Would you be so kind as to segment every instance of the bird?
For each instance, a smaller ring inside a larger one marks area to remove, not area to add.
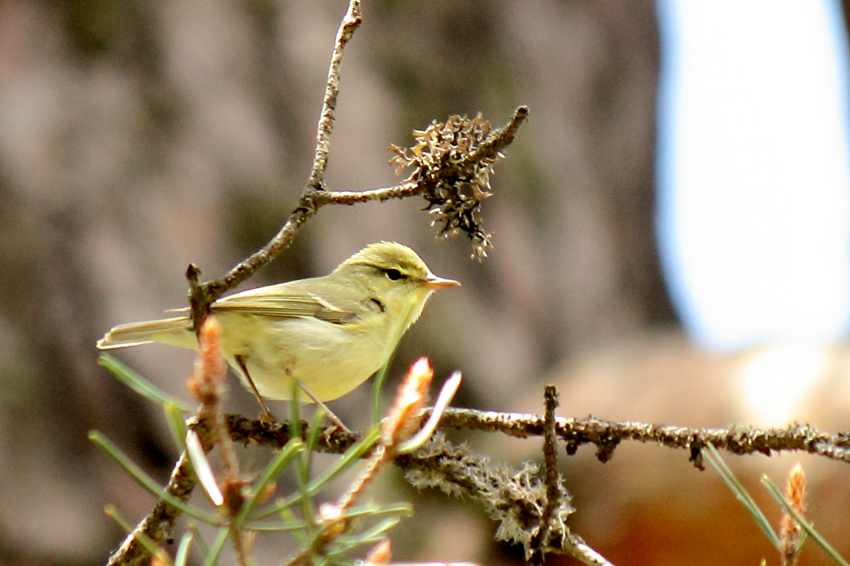
[[[216,300],[209,311],[218,318],[221,329],[222,349],[225,358],[246,388],[256,396],[265,416],[272,417],[263,399],[288,400],[295,396],[302,403],[331,401],[349,393],[386,365],[401,337],[419,318],[427,301],[436,290],[459,285],[457,281],[435,276],[415,251],[399,243],[382,241],[367,246],[344,261],[328,275],[289,281],[248,290]],[[99,350],[112,350],[156,343],[197,350],[198,344],[187,309],[180,309],[182,316],[115,326],[96,344]]]

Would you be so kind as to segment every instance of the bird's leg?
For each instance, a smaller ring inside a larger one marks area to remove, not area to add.
[[[327,417],[337,428],[344,432],[351,432],[333,412],[308,388],[300,382],[299,385],[304,392],[316,405],[324,410]]]
[[[278,422],[269,410],[265,403],[248,371],[244,358],[240,355],[235,355],[234,357],[242,372],[251,388],[251,389],[262,409],[262,413],[260,419],[266,422],[273,423]]]

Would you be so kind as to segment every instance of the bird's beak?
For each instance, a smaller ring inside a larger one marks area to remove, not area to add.
[[[446,287],[460,286],[459,282],[449,279],[442,278],[432,274],[430,274],[426,280],[426,286],[432,289],[438,289]]]

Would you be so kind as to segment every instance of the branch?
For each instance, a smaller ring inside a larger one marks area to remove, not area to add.
[[[570,543],[572,548],[570,554],[588,566],[614,566],[595,550],[585,543],[583,539],[577,535],[570,533]]]
[[[289,246],[304,223],[318,212],[321,207],[327,205],[351,205],[363,202],[406,198],[424,194],[429,200],[431,213],[435,211],[435,206],[445,206],[445,197],[435,201],[434,195],[442,185],[453,179],[464,179],[465,170],[482,166],[488,167],[514,139],[518,126],[528,117],[528,109],[523,106],[517,109],[506,126],[488,133],[480,142],[475,150],[467,153],[457,160],[441,160],[440,165],[415,179],[409,179],[395,186],[363,191],[331,191],[307,186],[303,191],[298,204],[277,234],[262,248],[235,266],[223,278],[203,283],[199,282],[200,268],[190,264],[186,274],[190,284],[190,299],[192,318],[196,333],[200,328],[200,324],[209,313],[210,305],[225,293],[251,276]],[[440,210],[441,215],[447,214]]]
[[[222,279],[199,284],[200,269],[191,263],[186,275],[190,285],[190,308],[193,325],[196,335],[200,333],[202,322],[210,311],[210,305],[224,293],[249,277],[258,269],[269,262],[288,246],[303,223],[317,212],[318,206],[313,204],[312,199],[314,193],[324,188],[324,174],[327,167],[330,139],[334,121],[334,113],[339,93],[340,69],[344,48],[362,21],[360,0],[350,0],[347,12],[340,24],[335,41],[328,76],[322,111],[318,122],[314,162],[309,181],[302,194],[298,206],[278,233],[267,245],[247,259],[236,266]]]
[[[554,386],[550,385],[545,387],[544,397],[545,403],[544,426],[544,444],[543,448],[546,489],[546,504],[537,531],[531,539],[531,552],[527,559],[528,563],[534,565],[544,564],[550,531],[550,522],[559,505],[563,493],[558,468],[556,429],[556,420],[555,411],[559,403],[558,396],[558,389]]]
[[[109,557],[107,566],[140,566],[150,559],[150,550],[140,541],[146,537],[157,544],[169,536],[181,511],[160,499],[152,510],[124,540],[120,546]],[[175,465],[165,491],[185,502],[188,501],[197,482],[193,467],[185,450]]]
[[[603,462],[610,459],[616,446],[625,439],[688,450],[692,461],[701,468],[701,450],[709,443],[735,454],[770,454],[775,451],[802,451],[836,460],[850,463],[850,435],[824,433],[806,424],[791,424],[785,429],[760,429],[738,426],[724,428],[704,429],[633,422],[618,423],[594,418],[578,419],[555,417],[554,422],[556,433],[565,442],[568,454],[574,454],[580,445],[589,443],[598,446],[597,457]],[[503,473],[483,457],[464,452],[442,440],[441,449],[430,445],[430,453],[418,452],[395,461],[405,470],[427,470],[430,474],[439,473],[456,492],[474,498],[489,508],[494,502],[480,486],[503,486],[507,493],[523,493],[515,482],[523,483],[529,474]],[[545,417],[531,414],[488,412],[466,409],[447,409],[441,421],[441,428],[468,429],[498,432],[517,437],[540,436],[545,435]],[[142,533],[155,542],[162,542],[171,530],[180,512],[161,500],[110,558],[108,565],[139,564],[150,554],[138,541],[138,533]],[[281,448],[293,437],[288,423],[269,423],[236,415],[227,415],[227,426],[233,441]],[[196,482],[192,467],[184,453],[173,470],[166,490],[173,495],[187,501]],[[567,530],[558,528],[551,531],[550,542],[559,535],[563,536],[562,549],[588,564],[609,564],[578,537]],[[325,428],[319,435],[315,450],[341,454],[361,438],[362,434],[343,431],[335,428]],[[540,516],[546,506],[545,485],[538,502],[533,504],[526,500],[515,499],[501,510],[506,514],[517,513],[522,517]],[[201,422],[192,426],[207,447],[211,444],[209,423]],[[308,423],[302,422],[300,429],[304,438],[308,433]],[[471,481],[471,477],[489,478],[479,484]],[[566,515],[564,501],[556,515]],[[529,508],[538,508],[537,515],[529,515]]]
[[[850,435],[845,433],[833,434],[822,432],[805,423],[793,423],[784,429],[760,429],[748,426],[734,425],[724,428],[697,428],[626,421],[620,423],[593,418],[578,419],[558,417],[556,421],[557,434],[566,444],[567,453],[573,455],[582,444],[591,443],[597,445],[597,456],[603,463],[611,458],[616,447],[625,439],[689,450],[690,458],[698,468],[702,469],[701,450],[710,442],[716,447],[738,455],[751,454],[769,455],[775,451],[801,451],[839,461],[850,463]],[[440,427],[497,431],[516,437],[539,436],[544,434],[544,418],[532,414],[485,412],[466,409],[450,409],[445,412]]]
[[[691,460],[701,467],[700,451],[709,444],[737,455],[769,454],[781,451],[800,451],[838,461],[850,463],[850,433],[833,434],[821,431],[805,423],[793,423],[784,429],[763,429],[734,425],[724,428],[697,428],[626,421],[621,423],[589,417],[585,419],[555,417],[555,431],[564,442],[567,452],[572,456],[583,443],[597,445],[597,456],[603,463],[610,459],[616,446],[624,440],[629,440],[687,450]],[[545,435],[545,417],[532,414],[479,411],[471,409],[450,408],[445,410],[439,426],[443,429],[459,429],[498,432],[520,438]],[[288,423],[268,423],[235,415],[227,415],[228,428],[234,441],[281,448],[292,438]],[[362,437],[361,433],[341,431],[333,427],[323,429],[316,447],[318,451],[329,453],[342,453]],[[300,430],[305,431],[308,425],[304,421]]]
[[[360,0],[350,0],[348,10],[341,23],[336,37],[334,49],[329,70],[322,110],[318,125],[314,162],[308,186],[313,189],[320,190],[324,188],[324,174],[327,166],[329,150],[329,139],[333,128],[334,118],[333,112],[337,103],[340,77],[340,66],[345,46],[361,23],[362,19]]]
[[[520,106],[515,111],[510,121],[504,128],[495,130],[476,150],[461,162],[461,166],[463,167],[486,160],[492,160],[499,156],[502,150],[512,143],[520,125],[528,118],[529,110],[527,106]]]
[[[285,248],[289,245],[302,224],[317,212],[318,207],[312,203],[313,193],[324,188],[324,175],[328,160],[330,137],[334,121],[334,112],[338,98],[341,62],[345,46],[362,21],[360,0],[350,0],[348,10],[341,23],[336,38],[330,65],[321,115],[318,123],[314,161],[309,181],[303,192],[298,206],[278,233],[266,246],[233,268],[223,279],[199,284],[200,269],[192,263],[188,268],[186,275],[190,285],[190,304],[191,316],[196,334],[200,334],[201,324],[210,311],[210,305],[224,293],[249,277],[258,269],[269,262]]]

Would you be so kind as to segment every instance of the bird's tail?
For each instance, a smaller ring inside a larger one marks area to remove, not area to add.
[[[120,325],[113,328],[97,343],[97,348],[103,350],[119,349],[157,342],[181,347],[190,348],[197,345],[191,330],[191,323],[187,316],[173,318]]]

